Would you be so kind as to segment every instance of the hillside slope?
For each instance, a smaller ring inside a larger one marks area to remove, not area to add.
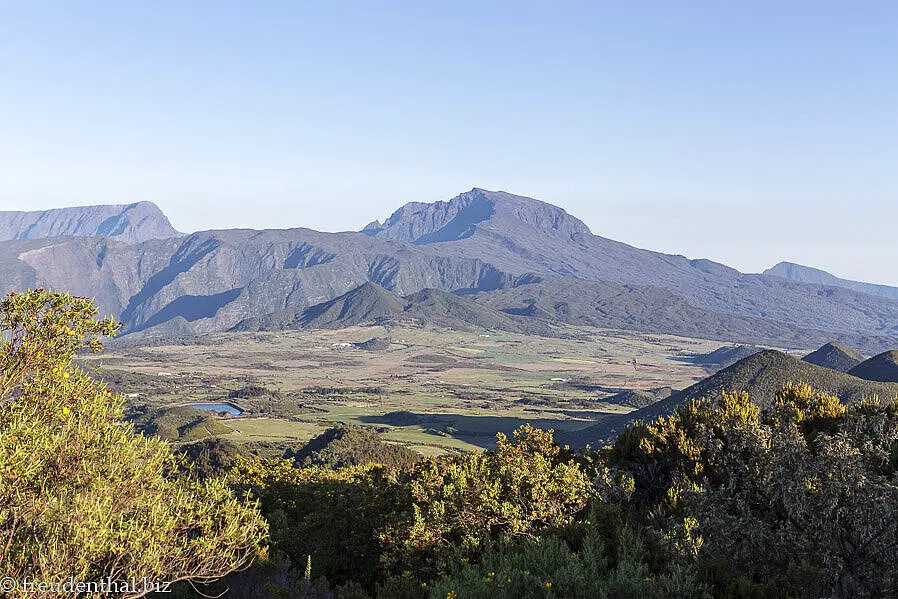
[[[181,235],[171,225],[164,213],[155,205],[148,201],[126,205],[104,205],[76,207],[29,212],[0,211],[0,241],[38,239],[57,237],[103,237],[127,243],[137,243],[153,239],[165,239]]]
[[[898,350],[892,350],[877,355],[859,364],[849,371],[851,375],[872,381],[889,382],[898,382]]]
[[[834,286],[841,287],[868,294],[898,301],[898,287],[861,282],[839,278],[823,270],[788,262],[781,262],[766,270],[762,274],[780,277],[793,281],[818,285]]]
[[[898,383],[874,382],[811,364],[774,350],[766,350],[742,360],[684,390],[675,393],[666,399],[625,415],[608,416],[595,425],[564,438],[564,442],[578,447],[590,444],[594,446],[611,441],[631,422],[639,420],[648,421],[670,414],[679,406],[690,400],[705,398],[719,398],[722,392],[747,392],[755,403],[763,407],[772,406],[775,394],[788,382],[806,383],[816,390],[834,395],[847,403],[875,396],[884,401],[891,401],[898,398]]]
[[[510,314],[578,325],[662,333],[744,343],[794,348],[805,348],[823,343],[835,337],[844,342],[875,352],[894,345],[895,341],[887,335],[859,334],[855,332],[835,333],[823,329],[825,322],[818,323],[819,328],[807,328],[756,316],[733,315],[699,307],[677,293],[657,286],[620,284],[585,280],[568,277],[536,275],[531,273],[509,280],[508,284],[496,290],[470,294],[474,300]]]

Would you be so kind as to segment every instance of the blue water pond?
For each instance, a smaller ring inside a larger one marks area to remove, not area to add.
[[[206,411],[212,411],[218,413],[226,413],[232,416],[238,416],[242,415],[244,411],[234,404],[221,402],[211,402],[207,403],[197,403],[187,404],[191,407]]]

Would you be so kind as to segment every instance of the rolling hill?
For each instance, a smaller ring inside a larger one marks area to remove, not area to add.
[[[719,398],[722,392],[747,392],[754,401],[763,407],[771,406],[778,391],[788,382],[808,384],[816,390],[832,394],[847,402],[875,396],[884,401],[891,401],[898,398],[898,383],[871,381],[811,364],[775,350],[765,350],[742,360],[684,390],[674,393],[670,397],[624,415],[614,415],[603,418],[597,424],[562,438],[563,442],[579,447],[589,444],[595,446],[612,441],[630,422],[638,420],[649,421],[670,414],[679,406],[690,400],[705,398]]]
[[[830,342],[801,359],[807,362],[819,366],[842,372],[848,372],[865,360],[864,357],[855,350],[837,342]]]
[[[237,325],[236,330],[329,329],[368,324],[384,324],[394,322],[402,322],[460,330],[497,330],[553,337],[557,334],[548,323],[539,320],[516,318],[445,291],[427,288],[404,297],[391,292],[373,282],[367,282],[334,299],[314,305],[298,313],[279,311],[265,317],[248,319]]]
[[[671,405],[703,397],[718,397],[722,391],[745,391],[761,406],[771,406],[775,395],[782,387],[785,382],[807,383],[816,390],[834,395],[845,401],[855,401],[874,395],[885,401],[890,401],[898,397],[898,384],[876,382],[862,379],[855,376],[814,365],[775,350],[766,350],[747,358],[684,390],[664,401],[669,405],[658,406],[659,411],[668,412]]]
[[[849,371],[851,375],[872,381],[889,382],[894,382],[898,383],[898,350],[892,350],[877,355],[857,365]]]
[[[693,363],[718,370],[729,366],[739,361],[763,351],[760,347],[741,345],[737,346],[725,346],[708,353],[695,355],[692,359]]]

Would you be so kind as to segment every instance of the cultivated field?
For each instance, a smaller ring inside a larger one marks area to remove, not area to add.
[[[707,376],[707,370],[689,363],[689,356],[718,348],[720,342],[606,330],[572,328],[570,339],[543,338],[503,333],[471,333],[408,327],[379,326],[313,331],[211,334],[192,345],[159,345],[130,349],[113,343],[103,355],[85,358],[90,366],[98,366],[113,388],[127,396],[130,409],[145,410],[229,398],[247,411],[243,416],[220,419],[233,432],[225,436],[238,442],[288,446],[301,444],[337,422],[377,426],[386,439],[428,454],[492,446],[498,431],[509,433],[526,422],[546,428],[575,430],[589,425],[598,414],[631,410],[605,400],[623,389],[683,388]]]

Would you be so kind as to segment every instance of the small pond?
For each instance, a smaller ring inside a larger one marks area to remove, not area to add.
[[[221,402],[209,402],[207,403],[196,403],[186,404],[190,407],[206,411],[212,411],[218,413],[226,413],[231,416],[239,416],[243,414],[244,410],[243,410],[234,404]]]

